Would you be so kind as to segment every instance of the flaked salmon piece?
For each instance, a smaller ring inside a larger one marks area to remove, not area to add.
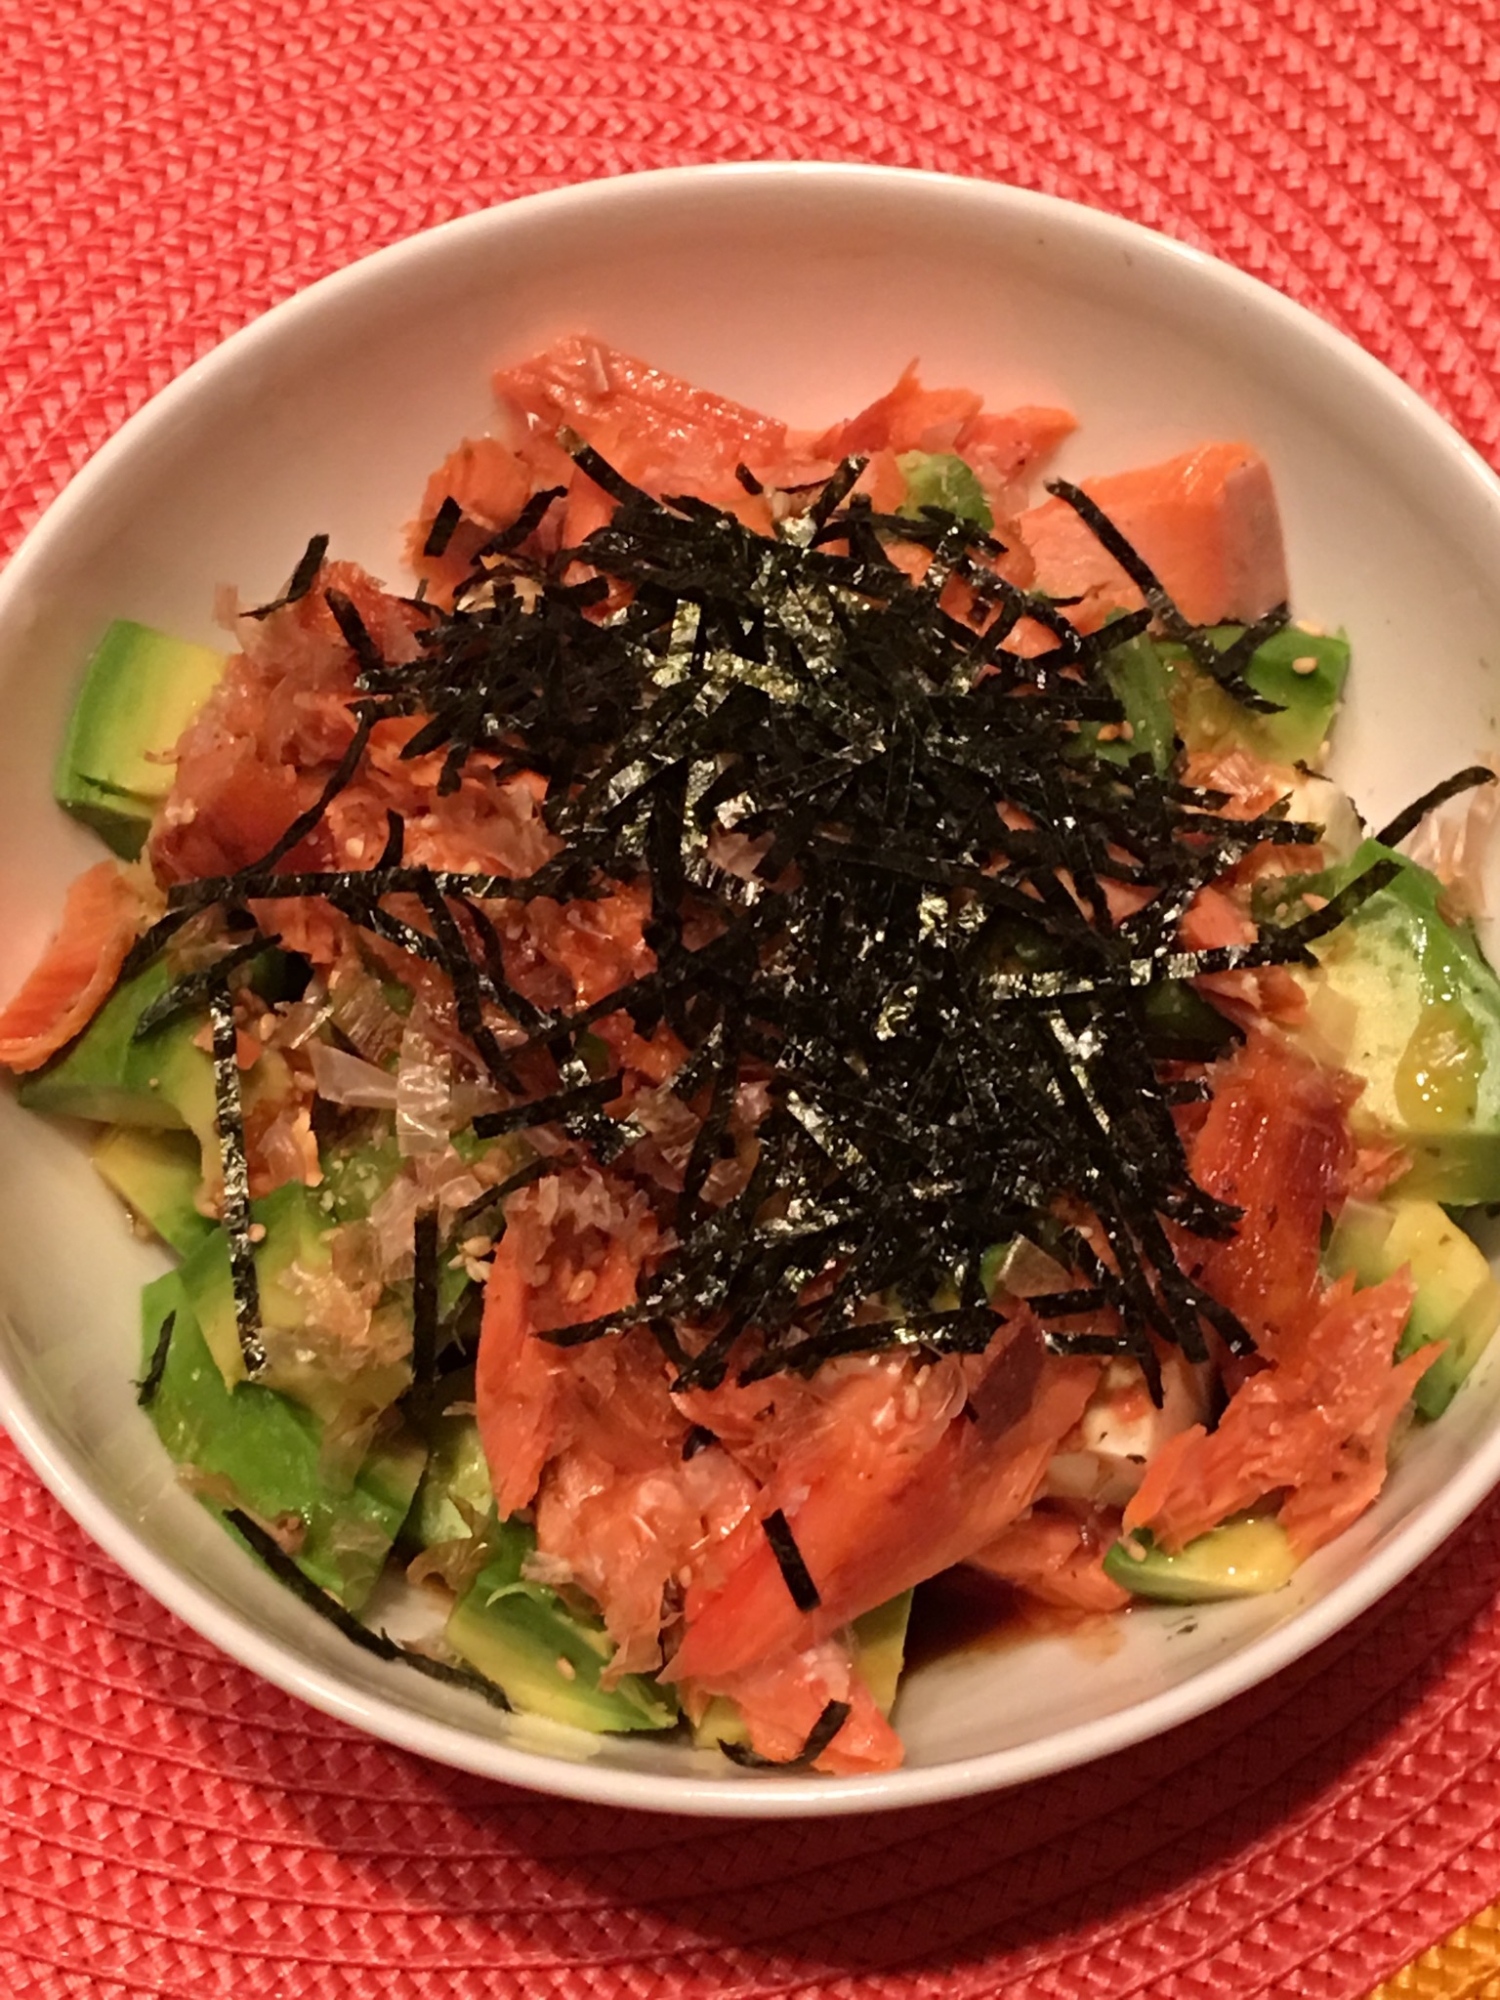
[[[569,1229],[555,1227],[547,1208],[585,1201],[590,1190],[577,1172],[523,1191],[512,1201],[487,1281],[476,1376],[477,1419],[501,1519],[533,1501],[546,1463],[577,1436],[582,1416],[622,1388],[618,1380],[590,1385],[590,1371],[613,1364],[613,1349],[570,1351],[537,1337],[542,1333],[582,1319],[618,1312],[634,1301],[642,1255],[640,1244],[592,1223]],[[662,1394],[667,1414],[651,1441],[659,1453],[665,1432],[669,1448],[686,1429]]]
[[[1088,1612],[1113,1612],[1129,1602],[1131,1593],[1104,1573],[1103,1557],[1114,1536],[1102,1528],[1094,1510],[1079,1511],[1043,1503],[1018,1519],[995,1540],[969,1558],[969,1566],[1010,1583],[1049,1606]]]
[[[1026,480],[1078,426],[1073,413],[1055,406],[1024,405],[1002,412],[979,412],[962,425],[952,449],[972,466],[992,498]]]
[[[1147,1527],[1174,1553],[1197,1536],[1274,1493],[1286,1493],[1278,1516],[1300,1557],[1335,1537],[1370,1505],[1384,1482],[1390,1430],[1440,1348],[1428,1345],[1393,1365],[1394,1348],[1411,1306],[1414,1285],[1404,1270],[1379,1285],[1356,1292],[1350,1278],[1341,1279],[1293,1326],[1283,1328],[1272,1363],[1240,1384],[1211,1435],[1198,1424],[1172,1438],[1157,1452],[1124,1515],[1125,1530]]]
[[[852,491],[867,499],[876,513],[895,514],[905,502],[907,491],[907,482],[898,462],[897,452],[888,448],[873,450]],[[922,550],[921,554],[930,557],[930,551]]]
[[[563,425],[580,434],[627,478],[658,496],[687,489],[731,508],[755,501],[734,476],[740,462],[762,476],[773,475],[786,454],[786,426],[726,397],[717,395],[587,336],[569,336],[526,362],[497,371],[492,384],[503,408],[523,431],[553,437]],[[603,497],[581,473],[575,475],[579,490],[569,504],[566,537],[571,544],[609,515],[610,503],[596,519]],[[769,511],[761,499],[749,524],[769,530]]]
[[[992,1345],[982,1377],[971,1370],[967,1394],[952,1395],[945,1362],[918,1372],[884,1361],[846,1377],[847,1388],[805,1439],[790,1443],[760,1505],[761,1517],[781,1512],[820,1598],[816,1607],[800,1610],[760,1518],[738,1531],[738,1561],[722,1586],[687,1592],[685,1637],[665,1677],[700,1680],[716,1689],[761,1659],[814,1645],[857,1616],[961,1560],[993,1540],[1033,1500],[1058,1443],[1079,1419],[1097,1380],[1099,1363],[1045,1355],[1035,1323],[1018,1318]]]
[[[492,379],[496,395],[531,413],[575,424],[606,411],[614,415],[628,410],[646,430],[713,437],[723,452],[779,451],[787,435],[784,422],[766,417],[739,402],[704,389],[587,335],[570,335],[525,362],[499,369]]]
[[[409,660],[417,650],[414,633],[423,616],[352,562],[326,562],[306,595],[258,621],[240,620],[243,653],[231,657],[218,684],[176,745],[173,787],[153,826],[148,849],[157,879],[167,883],[233,872],[258,861],[300,813],[317,799],[327,772],[345,752],[358,727],[348,705],[355,694],[356,661],[327,600],[331,592],[347,598],[381,655],[392,663]],[[319,826],[287,859],[293,867],[339,866],[354,858],[330,850],[328,826]],[[384,843],[384,812],[377,809],[373,821]]]
[[[476,1401],[479,1430],[490,1467],[499,1517],[504,1519],[531,1501],[554,1445],[558,1381],[563,1364],[561,1353],[534,1338],[527,1313],[527,1286],[511,1229],[496,1250],[486,1285],[481,1336],[476,1372]]]
[[[971,390],[923,389],[912,362],[891,389],[852,417],[833,424],[810,443],[811,456],[836,462],[850,455],[917,450],[952,452],[959,432],[982,411],[982,398]]]
[[[531,475],[523,461],[499,439],[484,435],[464,440],[429,478],[419,517],[425,533],[446,499],[452,498],[468,518],[493,531],[507,526],[517,518],[531,492]]]
[[[407,560],[447,604],[468,574],[479,550],[494,533],[513,525],[534,489],[532,467],[500,439],[486,434],[465,439],[429,478],[418,515],[407,531]],[[441,510],[451,501],[462,513],[437,555],[428,556],[425,546]]]
[[[606,1676],[653,1671],[661,1664],[661,1634],[670,1597],[685,1577],[712,1566],[715,1552],[754,1505],[756,1484],[724,1451],[713,1446],[684,1460],[669,1426],[632,1427],[628,1408],[596,1410],[592,1438],[571,1445],[546,1466],[536,1504],[537,1545],[548,1556],[566,1562],[574,1580],[596,1603],[617,1649]]]
[[[841,1702],[850,1710],[841,1727],[813,1764],[814,1769],[832,1774],[854,1774],[899,1767],[904,1755],[902,1741],[878,1708],[842,1637],[832,1637],[812,1647],[765,1661],[726,1681],[718,1691],[735,1702],[748,1729],[753,1751],[779,1764],[798,1758],[830,1700]],[[689,1694],[689,1712],[695,1706]]]
[[[106,859],[77,878],[68,891],[61,924],[37,965],[0,1015],[0,1064],[20,1073],[36,1069],[84,1029],[111,990],[143,920],[143,902],[139,890],[117,863]]]
[[[979,395],[967,390],[923,388],[912,363],[891,390],[851,418],[840,421],[805,443],[809,460],[831,466],[850,455],[893,456],[910,451],[957,454],[970,464],[997,514],[1009,514],[1024,481],[1077,426],[1070,412],[1051,406],[1020,406],[1007,411],[984,411]]]
[[[1147,563],[1184,615],[1194,623],[1255,620],[1288,598],[1288,580],[1278,511],[1268,466],[1250,446],[1234,442],[1206,444],[1155,466],[1082,481],[1082,487]],[[1017,527],[1035,562],[1037,587],[1050,596],[1083,600],[1068,615],[1085,630],[1096,629],[1111,610],[1139,608],[1141,593],[1067,501],[1054,497],[1021,515]]]
[[[1275,1352],[1281,1329],[1298,1324],[1318,1295],[1323,1217],[1339,1210],[1356,1160],[1347,1118],[1355,1087],[1344,1073],[1326,1070],[1261,1031],[1215,1070],[1210,1106],[1188,1149],[1193,1178],[1204,1191],[1244,1212],[1235,1234],[1222,1240],[1186,1236],[1177,1253],[1189,1275],[1238,1316],[1268,1352]]]

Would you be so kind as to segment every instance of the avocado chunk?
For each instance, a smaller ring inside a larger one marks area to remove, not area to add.
[[[909,519],[920,519],[925,507],[936,507],[987,531],[994,526],[993,514],[977,476],[965,460],[954,454],[911,451],[898,455],[897,465],[906,481],[907,493],[899,512]]]
[[[1399,1184],[1401,1193],[1462,1207],[1500,1200],[1500,984],[1467,926],[1450,923],[1440,911],[1441,884],[1428,871],[1368,839],[1349,861],[1304,885],[1330,897],[1382,859],[1399,864],[1399,875],[1313,948],[1320,970],[1299,975],[1310,1003],[1302,1034],[1321,1056],[1349,1070],[1364,1085],[1350,1115],[1357,1132],[1400,1145],[1413,1165]]]
[[[905,1644],[914,1592],[907,1590],[859,1617],[850,1628],[855,1664],[882,1716],[890,1716],[905,1662]],[[713,1696],[693,1731],[694,1746],[711,1749],[721,1743],[749,1743],[749,1730],[735,1702],[725,1696]]]
[[[1146,1032],[1154,1053],[1166,1058],[1209,1060],[1225,1051],[1238,1034],[1233,1024],[1197,992],[1190,981],[1162,981],[1147,989],[1143,1004]]]
[[[116,988],[81,1036],[52,1063],[22,1080],[17,1096],[25,1108],[49,1114],[157,1130],[189,1130],[198,1138],[207,1158],[216,1156],[215,1093],[211,1058],[196,1042],[204,1023],[201,1015],[177,1016],[138,1040],[134,1034],[145,1008],[165,992],[173,980],[168,966],[160,961]]]
[[[625,1675],[612,1689],[601,1686],[601,1676],[615,1651],[599,1617],[569,1605],[556,1589],[525,1579],[522,1568],[535,1549],[534,1530],[515,1518],[489,1525],[490,1558],[448,1617],[446,1641],[469,1665],[501,1687],[515,1708],[593,1732],[655,1731],[673,1727],[679,1718],[674,1695],[642,1675]]]
[[[1149,1532],[1137,1531],[1115,1542],[1103,1558],[1104,1571],[1112,1580],[1140,1596],[1172,1603],[1190,1603],[1255,1596],[1281,1588],[1294,1573],[1298,1563],[1283,1529],[1274,1519],[1247,1517],[1227,1522],[1190,1541],[1179,1553],[1169,1554],[1158,1546]]]
[[[1176,752],[1177,726],[1169,696],[1171,683],[1168,668],[1156,644],[1143,636],[1115,646],[1102,660],[1104,675],[1124,711],[1126,728],[1102,737],[1100,723],[1086,723],[1080,727],[1077,740],[1080,749],[1105,761],[1123,764],[1146,755],[1160,776],[1169,770]]]
[[[882,1715],[889,1716],[894,1703],[905,1660],[905,1644],[914,1592],[907,1590],[854,1620],[852,1628],[855,1663]]]
[[[326,1238],[332,1223],[313,1192],[299,1182],[290,1182],[251,1203],[252,1224],[265,1231],[254,1252],[262,1327],[298,1332],[307,1327],[307,1303],[287,1282],[294,1264],[311,1273],[327,1271],[331,1263]],[[244,1379],[245,1369],[237,1327],[228,1233],[219,1226],[180,1266],[182,1286],[206,1343],[229,1387]]]
[[[341,1479],[330,1465],[322,1424],[309,1411],[270,1389],[246,1382],[230,1390],[207,1346],[178,1273],[170,1273],[146,1287],[143,1297],[143,1373],[155,1353],[167,1315],[175,1315],[163,1373],[147,1410],[170,1457],[191,1472],[200,1498],[218,1515],[237,1505],[261,1521],[289,1531],[287,1545],[304,1574],[356,1612],[370,1594],[408,1510],[425,1462],[425,1446],[399,1420],[386,1424],[350,1476]]]
[[[109,627],[89,662],[54,774],[54,796],[65,809],[94,828],[117,853],[131,859],[141,851],[155,811],[169,791],[174,773],[169,754],[223,673],[225,654],[129,621],[117,621]]]
[[[1252,690],[1279,705],[1275,712],[1254,712],[1223,691],[1178,645],[1163,644],[1161,650],[1170,667],[1172,705],[1181,737],[1191,750],[1215,751],[1240,745],[1273,763],[1320,765],[1349,668],[1350,648],[1344,636],[1312,633],[1291,624],[1264,641],[1253,652],[1243,675]],[[1245,628],[1236,624],[1209,628],[1208,637],[1221,653],[1240,638]]]
[[[1396,1351],[1403,1357],[1425,1346],[1441,1342],[1444,1348],[1417,1386],[1414,1399],[1418,1411],[1429,1420],[1443,1414],[1500,1324],[1500,1288],[1481,1250],[1435,1201],[1398,1198],[1380,1203],[1346,1202],[1330,1238],[1324,1261],[1333,1275],[1351,1274],[1361,1287],[1376,1284],[1407,1267],[1417,1288],[1411,1312]]]
[[[118,1126],[107,1129],[94,1143],[91,1160],[103,1180],[122,1197],[135,1215],[180,1255],[187,1256],[214,1232],[215,1224],[196,1206],[202,1179],[200,1144],[190,1133],[167,1130],[155,1131],[140,1127]]]
[[[467,1413],[449,1414],[446,1405],[473,1397],[472,1374],[439,1384],[439,1407],[418,1421],[428,1445],[428,1463],[404,1531],[409,1542],[423,1549],[469,1536],[472,1517],[486,1515],[493,1507],[492,1482],[476,1421]]]
[[[394,1130],[384,1129],[352,1142],[324,1148],[319,1155],[324,1177],[324,1192],[332,1212],[339,1221],[363,1221],[403,1166]]]
[[[307,1294],[321,1276],[331,1273],[333,1220],[316,1191],[294,1180],[251,1202],[252,1226],[265,1231],[254,1248],[260,1328],[270,1360],[259,1379],[341,1428],[371,1419],[404,1392],[411,1382],[408,1352],[399,1360],[385,1358],[394,1342],[383,1342],[362,1366],[329,1355],[327,1339],[303,1341],[316,1325],[317,1307]],[[182,1286],[208,1348],[229,1388],[246,1378],[236,1315],[227,1232],[217,1227],[179,1267]],[[384,1304],[376,1312],[401,1317],[409,1350],[410,1314],[394,1304]]]

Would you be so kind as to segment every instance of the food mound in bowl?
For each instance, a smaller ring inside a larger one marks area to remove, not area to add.
[[[1345,641],[1291,621],[1271,477],[1247,444],[1211,442],[1152,468],[1029,491],[1072,417],[922,388],[913,372],[853,419],[804,435],[580,337],[499,375],[495,434],[464,441],[431,478],[410,541],[416,591],[391,591],[314,537],[280,599],[234,615],[231,657],[129,624],[112,626],[91,663],[57,770],[57,796],[116,849],[71,888],[57,938],[0,1018],[0,1054],[36,1111],[95,1121],[97,1169],[180,1260],[145,1291],[141,1399],[185,1483],[283,1580],[365,1646],[508,1705],[598,1731],[687,1729],[740,1762],[862,1773],[900,1762],[892,1716],[912,1595],[960,1565],[1064,1616],[1270,1590],[1371,1505],[1404,1425],[1440,1417],[1500,1319],[1500,1288],[1450,1210],[1500,1199],[1500,991],[1464,917],[1464,859],[1450,823],[1431,871],[1398,850],[1434,805],[1491,779],[1465,770],[1373,839],[1320,767],[1349,661]],[[402,1569],[444,1614],[429,1640],[398,1646],[365,1607]]]

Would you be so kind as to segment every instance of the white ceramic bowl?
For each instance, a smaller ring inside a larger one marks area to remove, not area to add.
[[[49,932],[67,881],[97,850],[48,800],[49,767],[82,660],[107,620],[124,615],[209,641],[215,584],[236,582],[250,601],[271,595],[315,530],[389,579],[425,476],[459,437],[486,424],[489,369],[579,328],[799,424],[853,412],[918,355],[928,382],[973,385],[995,401],[1063,401],[1083,419],[1062,467],[1077,474],[1151,461],[1211,435],[1249,438],[1269,457],[1281,496],[1299,614],[1349,628],[1357,665],[1335,765],[1376,820],[1491,744],[1500,651],[1500,486],[1474,454],[1390,374],[1296,306],[1202,255],[1104,215],[1001,187],[882,170],[788,164],[664,172],[532,197],[385,250],[277,309],[198,364],[124,427],[51,510],[1,580],[0,992],[14,987]],[[24,1114],[0,1096],[0,1415],[42,1477],[100,1544],[174,1612],[259,1673],[334,1715],[433,1758],[524,1785],[631,1806],[694,1812],[833,1813],[981,1792],[1090,1759],[1176,1724],[1274,1672],[1349,1620],[1428,1554],[1500,1478],[1500,1367],[1485,1365],[1440,1424],[1414,1439],[1376,1508],[1278,1595],[1247,1604],[1131,1614],[1112,1653],[1052,1640],[950,1658],[915,1675],[900,1697],[906,1768],[869,1781],[748,1773],[676,1744],[580,1737],[517,1720],[357,1651],[264,1575],[178,1487],[133,1396],[139,1287],[161,1260],[132,1237],[71,1136]]]

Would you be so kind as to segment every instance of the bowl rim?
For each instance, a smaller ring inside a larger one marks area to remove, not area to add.
[[[219,1600],[151,1548],[90,1484],[85,1470],[34,1409],[0,1344],[0,1420],[34,1472],[86,1533],[142,1587],[198,1634],[272,1684],[368,1735],[478,1776],[600,1805],[675,1814],[778,1818],[892,1810],[997,1790],[1076,1767],[1163,1733],[1258,1685],[1323,1643],[1392,1589],[1451,1534],[1500,1481],[1500,1425],[1358,1569],[1276,1628],[1176,1686],[1101,1717],[1004,1750],[866,1777],[777,1776],[765,1781],[633,1771],[553,1756],[418,1713],[398,1700],[355,1688]],[[17,545],[0,575],[0,613],[23,598],[32,576],[102,484],[145,435],[187,408],[202,386],[252,360],[259,347],[383,271],[504,232],[513,216],[630,204],[711,183],[817,182],[823,187],[925,186],[949,200],[1004,210],[1045,230],[1092,235],[1099,243],[1184,269],[1353,374],[1455,460],[1500,520],[1500,477],[1416,392],[1350,338],[1270,286],[1193,246],[1102,210],[1007,183],[861,163],[752,161],[666,168],[574,183],[481,209],[380,247],[291,294],[218,343],[132,413],[71,478]]]

